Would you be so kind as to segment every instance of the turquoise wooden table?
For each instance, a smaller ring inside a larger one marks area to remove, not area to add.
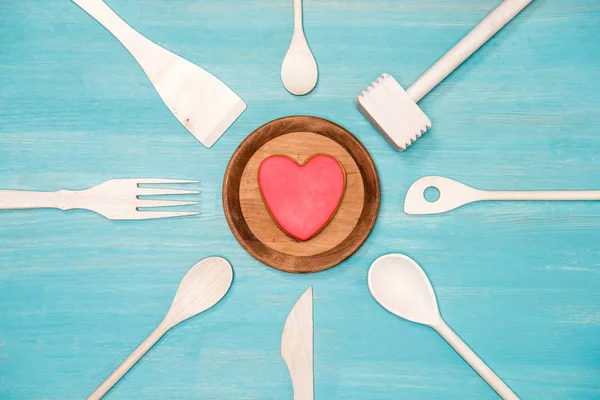
[[[108,0],[108,4],[141,33],[219,76],[249,104],[246,112],[211,150],[203,147],[173,118],[133,59],[111,35],[71,1],[0,1],[0,188],[28,190],[81,189],[116,177],[167,177],[201,179],[201,216],[181,219],[117,223],[85,211],[32,210],[0,212],[0,399],[77,399],[86,397],[156,326],[168,308],[181,277],[196,261],[211,255],[224,255],[234,266],[235,280],[229,295],[213,309],[171,331],[108,395],[115,399],[292,399],[291,381],[279,353],[282,326],[293,304],[310,284],[315,290],[315,369],[316,399],[495,399],[495,394],[433,330],[393,317],[372,300],[365,281],[371,261],[388,252],[402,252],[418,260],[433,282],[444,318],[523,399],[600,399],[600,202],[475,204],[441,216],[417,217],[403,214],[403,197],[411,182],[424,175],[441,174],[484,189],[600,189],[600,4],[595,0],[537,0],[420,104],[435,126],[403,155],[392,150],[354,107],[354,97],[381,72],[392,73],[405,88],[498,4],[499,0],[305,0],[305,29],[320,69],[320,82],[313,94],[300,98],[287,94],[279,80],[280,66],[291,36],[292,10],[289,0]],[[382,207],[376,227],[363,247],[345,263],[322,273],[299,276],[273,270],[252,259],[235,240],[226,223],[221,204],[221,183],[228,160],[241,141],[255,128],[277,117],[306,114],[327,118],[352,131],[372,153],[382,180]]]

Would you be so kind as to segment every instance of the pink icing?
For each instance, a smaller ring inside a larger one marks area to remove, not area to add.
[[[319,232],[330,220],[336,211],[342,199],[345,188],[345,172],[337,160],[329,156],[318,155],[309,159],[303,166],[284,156],[271,156],[262,161],[258,173],[258,182],[264,200],[272,216],[281,229],[294,238],[304,241],[309,239]]]

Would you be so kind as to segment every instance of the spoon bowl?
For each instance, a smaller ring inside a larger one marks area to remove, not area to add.
[[[294,29],[290,45],[283,62],[281,70],[281,79],[284,86],[289,92],[295,95],[305,95],[312,91],[316,86],[318,79],[318,68],[314,57],[308,44],[303,28],[302,0],[294,0]]]
[[[435,294],[429,280],[419,265],[409,257],[399,254],[390,254],[378,258],[372,265],[368,274],[368,284],[370,292],[377,302],[390,312],[400,317],[416,323],[433,326],[441,322],[441,318]]]
[[[233,279],[233,271],[231,266],[228,261],[220,257],[210,257],[200,261],[186,273],[180,284],[170,309],[165,319],[170,319],[173,326],[182,322],[209,309],[219,302],[225,295],[231,286]]]
[[[417,263],[409,257],[399,254],[390,254],[381,257],[374,261],[368,272],[368,284],[370,292],[377,302],[390,312],[400,317],[416,323],[427,325],[436,330],[463,358],[504,400],[518,400],[519,398],[444,321],[441,317],[433,288],[425,273]]]
[[[438,214],[453,210],[466,204],[479,200],[480,191],[471,187],[454,180],[439,176],[428,176],[415,181],[410,187],[406,194],[404,208],[405,213],[411,215],[415,215]],[[439,198],[434,201],[430,201],[425,198],[425,191],[429,188],[436,188],[439,192]]]
[[[297,95],[303,95],[307,94],[313,90],[317,83],[318,77],[318,70],[316,61],[309,47],[304,34],[294,34],[287,53],[282,64],[281,75],[281,79],[286,89],[291,93]]]

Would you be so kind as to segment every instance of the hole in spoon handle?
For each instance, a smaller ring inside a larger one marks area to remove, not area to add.
[[[428,202],[430,203],[434,203],[440,199],[441,193],[439,189],[437,187],[433,186],[429,186],[424,190],[423,195],[424,199]]]
[[[503,400],[519,400],[519,398],[481,359],[448,325],[443,320],[440,324],[433,327],[454,349],[498,394]]]

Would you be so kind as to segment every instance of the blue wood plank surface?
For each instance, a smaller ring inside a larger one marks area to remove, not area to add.
[[[496,0],[305,0],[305,31],[321,72],[317,89],[305,98],[288,95],[279,79],[279,69],[290,39],[292,18],[291,0],[108,0],[108,4],[144,35],[210,71],[232,87],[247,103],[249,108],[212,149],[203,148],[167,111],[138,65],[112,35],[70,1],[0,0],[0,188],[28,190],[82,189],[116,177],[163,177],[201,179],[201,217],[140,222],[113,222],[86,211],[33,210],[0,212],[0,399],[75,399],[87,396],[153,330],[167,310],[180,279],[195,262],[210,255],[222,255],[232,263],[236,277],[231,292],[218,306],[170,331],[110,393],[111,399],[292,399],[291,381],[279,351],[283,322],[298,297],[312,284],[315,292],[315,375],[317,399],[493,399],[497,396],[434,331],[387,314],[370,296],[366,284],[367,268],[376,257],[389,252],[403,252],[420,262],[434,284],[442,313],[451,327],[524,399],[600,399],[600,202],[474,204],[444,215],[416,217],[403,214],[403,197],[410,184],[420,176],[438,174],[487,189],[600,189],[600,3],[596,0],[537,0],[420,103],[435,126],[403,155],[391,149],[354,107],[354,97],[382,72],[392,73],[405,88],[500,2]],[[318,274],[297,276],[264,267],[241,248],[227,226],[221,204],[221,183],[228,160],[239,143],[259,125],[286,115],[314,115],[329,119],[351,130],[369,149],[378,167],[382,185],[382,209],[372,236],[354,256],[336,268]]]

